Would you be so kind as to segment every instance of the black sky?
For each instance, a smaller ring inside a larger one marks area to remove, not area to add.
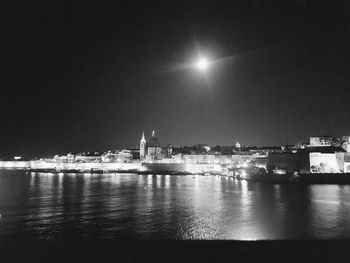
[[[189,145],[200,143],[231,145],[237,140],[244,145],[277,145],[302,141],[313,135],[350,135],[349,107],[350,83],[350,6],[348,1],[126,1],[117,1],[113,4],[92,0],[85,1],[0,1],[1,40],[0,45],[1,58],[0,143],[0,157],[13,155],[42,156],[60,153],[113,149],[138,145],[142,130],[148,137],[154,128],[162,144]],[[219,61],[212,66],[205,76],[192,69],[176,70],[178,66],[191,62],[198,49]]]

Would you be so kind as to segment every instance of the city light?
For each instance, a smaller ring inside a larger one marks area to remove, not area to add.
[[[247,177],[247,175],[246,170],[241,170],[240,177],[244,179],[248,178]]]

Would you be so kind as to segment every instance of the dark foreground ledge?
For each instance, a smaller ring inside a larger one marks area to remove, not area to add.
[[[293,241],[152,241],[148,240],[138,241],[78,239],[60,240],[32,240],[10,239],[0,239],[0,262],[4,263],[9,262],[126,262],[350,262],[350,240],[314,241],[297,240]]]

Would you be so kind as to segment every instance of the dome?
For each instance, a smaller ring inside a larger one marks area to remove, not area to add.
[[[149,147],[161,147],[159,140],[155,137],[155,133],[153,130],[151,138],[148,140],[147,145]]]
[[[155,137],[152,137],[148,140],[147,145],[149,147],[161,147],[159,140]]]

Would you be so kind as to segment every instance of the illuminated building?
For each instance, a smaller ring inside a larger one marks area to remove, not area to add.
[[[160,160],[163,158],[171,158],[172,154],[172,147],[173,146],[169,145],[165,148],[162,148],[160,143],[158,139],[155,134],[155,131],[153,131],[151,136],[147,142],[146,140],[143,132],[142,137],[140,141],[140,160],[145,160],[143,161],[150,162]]]
[[[52,158],[52,162],[67,163],[76,163],[74,162],[81,163],[100,162],[103,160],[102,157],[102,155],[98,153],[96,153],[92,155],[88,155],[80,154],[74,155],[70,153],[69,153],[65,156],[63,156],[55,155],[53,159]]]
[[[215,155],[183,155],[183,159],[185,160],[185,163],[196,164],[211,164],[215,163]]]
[[[75,158],[75,162],[82,162],[86,163],[95,162],[101,162],[102,160],[102,156],[100,155],[93,155],[89,156],[85,155],[76,155]]]
[[[221,164],[223,165],[228,164],[232,164],[237,159],[235,158],[234,160],[234,156],[237,157],[238,155],[237,156],[233,155],[219,155],[208,154],[204,155],[183,155],[183,158],[185,163],[196,164]],[[237,163],[240,163],[249,158],[245,158],[243,161],[241,157]],[[253,158],[251,156],[251,158],[249,160]]]
[[[133,155],[131,150],[123,149],[125,150],[120,151],[118,157],[118,161],[121,162],[130,162],[132,159]]]
[[[58,162],[71,163],[76,162],[76,158],[75,157],[77,156],[70,154],[72,153],[69,153],[65,156],[63,156],[55,155],[53,159],[53,162]]]
[[[132,150],[124,149],[120,151],[110,151],[102,155],[102,162],[131,162],[133,155]]]
[[[327,146],[331,146],[332,144],[332,138],[327,136],[323,136],[325,137],[310,137],[309,145],[310,147]]]
[[[111,150],[107,152],[102,155],[102,162],[116,162],[118,158],[119,154],[119,151],[113,151]]]

